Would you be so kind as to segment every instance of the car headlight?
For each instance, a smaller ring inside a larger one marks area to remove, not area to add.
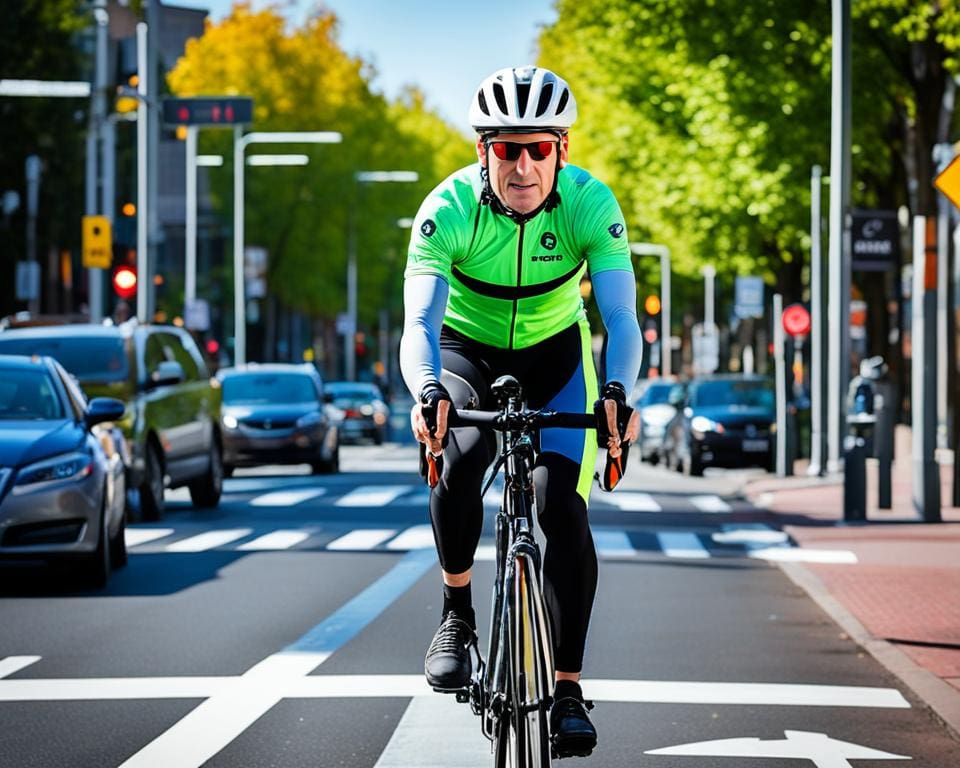
[[[236,429],[240,426],[238,420],[235,416],[227,414],[222,417],[222,421],[225,428],[232,430]]]
[[[704,416],[695,416],[691,421],[691,430],[698,439],[702,438],[707,432],[723,433],[724,429],[723,425]]]
[[[376,411],[373,416],[373,420],[376,425],[380,426],[386,423],[387,419],[386,414],[380,411]]]
[[[40,484],[87,477],[93,470],[93,461],[90,455],[80,452],[72,452],[39,461],[25,467],[18,472],[13,491],[13,494],[32,491]]]
[[[296,426],[301,428],[306,427],[314,426],[320,423],[322,419],[320,412],[314,411],[301,416],[296,422]]]
[[[777,431],[777,423],[775,422],[771,422],[770,427],[770,433],[774,435]]]

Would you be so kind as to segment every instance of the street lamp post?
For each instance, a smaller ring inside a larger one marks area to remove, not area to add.
[[[357,324],[357,275],[356,252],[356,203],[355,199],[349,217],[347,280],[347,324],[344,347],[345,357],[345,379],[353,382],[356,377],[356,361],[355,340]],[[399,171],[356,171],[353,178],[357,184],[390,182],[411,183],[419,180],[418,172],[401,170]]]
[[[661,271],[661,369],[663,377],[669,377],[671,373],[672,343],[671,334],[671,261],[670,250],[666,245],[649,243],[630,243],[630,251],[636,255],[652,255],[660,257]]]
[[[244,135],[241,126],[237,125],[235,129],[234,148],[234,312],[235,319],[234,360],[236,366],[246,363],[246,330],[244,278],[244,158],[246,147],[254,143],[341,143],[342,135],[338,132],[254,132]],[[257,165],[281,164],[263,161],[258,159]],[[257,156],[261,158],[277,156]]]
[[[223,157],[219,155],[197,155],[198,125],[188,125],[187,129],[186,142],[186,210],[185,255],[185,279],[184,312],[185,319],[191,317],[191,308],[196,299],[196,271],[198,226],[197,167],[218,167],[223,165]]]

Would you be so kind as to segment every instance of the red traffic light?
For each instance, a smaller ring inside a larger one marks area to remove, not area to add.
[[[128,299],[133,297],[137,291],[137,275],[136,268],[130,265],[121,264],[115,268],[112,275],[112,286],[117,296],[123,299]]]
[[[803,336],[810,332],[811,326],[811,319],[809,311],[801,304],[797,303],[787,306],[782,313],[782,324],[785,331],[792,336]]]

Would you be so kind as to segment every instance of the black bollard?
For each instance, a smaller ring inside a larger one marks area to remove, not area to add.
[[[866,509],[866,442],[862,436],[848,435],[844,441],[844,522],[865,522],[867,518]]]
[[[894,430],[893,417],[893,410],[887,398],[887,391],[876,398],[878,404],[876,428],[874,440],[875,454],[878,460],[878,509],[892,509],[892,469]]]

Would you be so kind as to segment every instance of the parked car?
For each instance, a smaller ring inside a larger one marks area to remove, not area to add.
[[[676,406],[669,403],[669,394],[679,386],[682,393],[683,385],[664,379],[654,379],[647,384],[635,404],[640,416],[638,445],[641,459],[655,465],[661,460],[663,453],[663,441],[666,425],[676,412]]]
[[[730,374],[705,377],[691,380],[681,400],[677,392],[670,394],[677,405],[677,412],[666,427],[665,444],[668,465],[693,476],[702,476],[705,467],[738,467],[756,465],[771,469],[775,455],[775,404],[773,384],[770,379],[756,375],[734,375]]]
[[[343,418],[340,427],[343,442],[356,442],[363,439],[371,439],[377,446],[384,442],[388,434],[390,411],[379,388],[374,383],[338,381],[327,383],[327,393],[335,407],[343,411]]]
[[[53,358],[0,355],[0,559],[58,559],[72,563],[86,582],[97,588],[104,586],[112,568],[124,565],[127,559],[125,543],[125,469],[117,439],[105,422],[117,421],[124,415],[124,403],[114,398],[96,398],[89,402],[68,374]]]
[[[163,515],[165,487],[188,486],[194,506],[215,507],[219,503],[223,480],[219,383],[209,375],[199,349],[188,332],[174,326],[141,324],[131,321],[117,326],[85,324],[10,329],[0,332],[0,354],[50,355],[75,377],[88,397],[107,396],[119,398],[126,404],[126,412],[119,422],[130,448],[126,482],[138,495],[140,515],[146,520],[157,520]]]
[[[309,463],[314,473],[336,473],[339,469],[339,431],[324,400],[324,384],[315,367],[309,364],[252,364],[222,369],[216,374],[222,385],[223,408],[222,413],[225,473],[229,476],[237,466]]]

